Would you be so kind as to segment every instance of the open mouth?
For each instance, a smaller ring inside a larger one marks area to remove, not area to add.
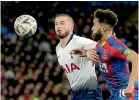
[[[57,30],[58,33],[61,33],[61,30]]]

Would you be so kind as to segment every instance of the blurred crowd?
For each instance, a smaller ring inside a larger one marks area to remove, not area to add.
[[[59,41],[55,33],[54,24],[54,16],[59,13],[66,13],[72,16],[75,22],[74,32],[78,35],[89,38],[91,38],[90,29],[91,31],[93,16],[93,12],[98,8],[104,8],[104,9],[108,8],[112,10],[118,14],[119,23],[114,29],[116,36],[122,40],[128,47],[138,52],[138,22],[136,19],[137,15],[131,16],[138,8],[137,2],[125,2],[127,1],[121,2],[117,1],[113,2],[103,2],[87,1],[85,2],[2,2],[2,6],[1,41],[1,99],[4,100],[70,100],[70,86],[66,76],[62,69],[60,67],[57,61],[57,57],[55,53],[55,47]],[[37,32],[33,36],[28,38],[20,37],[14,32],[13,24],[16,18],[23,14],[29,14],[33,16],[37,20],[38,26]],[[103,79],[98,70],[96,71],[98,78],[99,84],[103,91],[103,99],[106,100],[110,97],[108,86]],[[130,16],[132,19],[131,21],[129,20]]]

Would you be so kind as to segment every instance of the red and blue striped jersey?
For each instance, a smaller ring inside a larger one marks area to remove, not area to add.
[[[115,92],[121,88],[127,86],[129,79],[130,73],[128,65],[127,56],[129,52],[129,50],[125,44],[113,35],[109,38],[108,39],[105,43],[101,45],[100,41],[96,46],[97,53],[99,54],[100,58],[99,68],[102,74],[109,86],[110,90],[111,91]]]

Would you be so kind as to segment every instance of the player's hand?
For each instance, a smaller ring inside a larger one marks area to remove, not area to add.
[[[128,86],[124,91],[124,95],[128,98],[134,96],[134,85],[132,86]]]
[[[82,56],[86,56],[87,57],[86,53],[87,51],[87,50],[80,48],[78,49],[76,49],[72,50],[72,53],[78,55]]]
[[[91,49],[92,50],[88,50],[86,53],[87,57],[91,60],[95,62],[99,62],[99,56],[95,50]]]
[[[99,60],[99,56],[95,50],[91,49],[92,50],[86,50],[81,48],[79,49],[74,49],[73,52],[75,54],[77,54],[81,56],[85,56],[89,58],[91,60],[95,62],[98,62]]]

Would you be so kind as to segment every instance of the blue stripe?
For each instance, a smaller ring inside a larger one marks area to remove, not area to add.
[[[115,40],[118,38],[111,36],[108,40],[108,42],[112,47],[121,52],[124,52],[127,48],[122,45],[123,44],[125,44],[120,40],[122,44],[119,43]]]

